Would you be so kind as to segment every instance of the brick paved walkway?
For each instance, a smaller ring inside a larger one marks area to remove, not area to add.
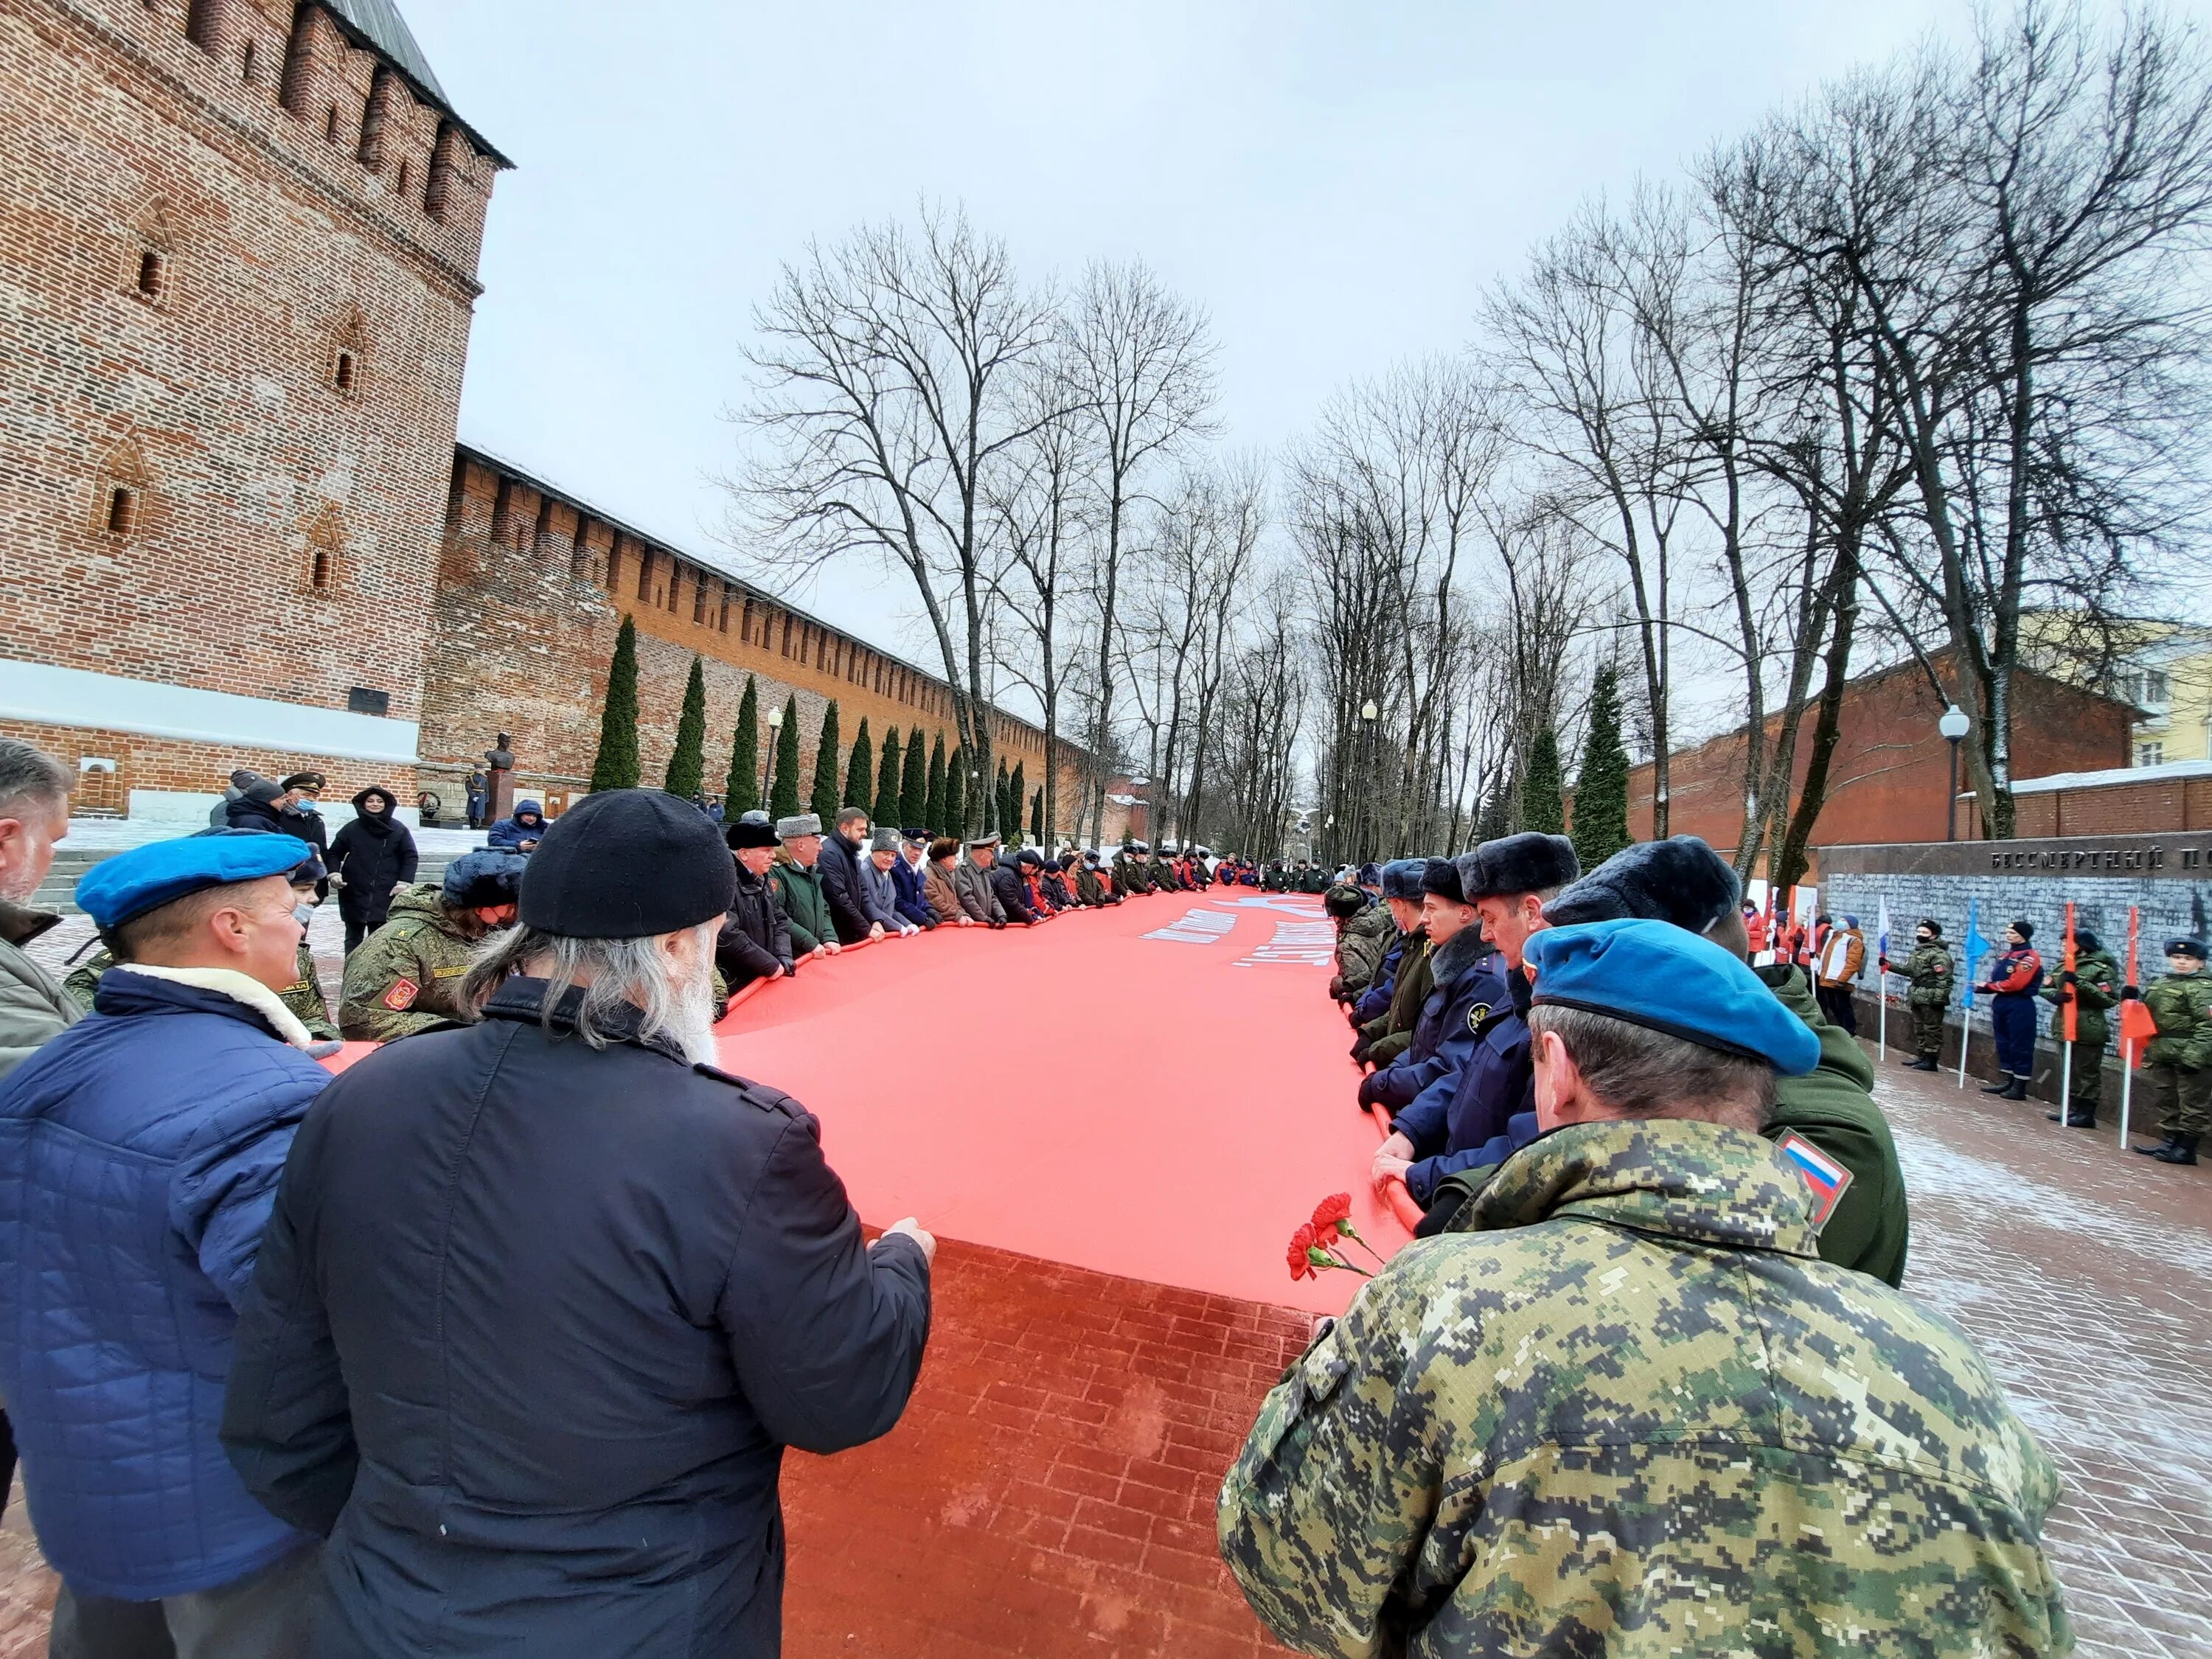
[[[787,1651],[795,1659],[987,1659],[1080,1655],[1234,1659],[1273,1653],[1212,1553],[1212,1492],[1261,1392],[1303,1340],[1305,1316],[951,1243],[940,1259],[932,1355],[909,1418],[884,1443],[836,1460],[791,1459],[786,1482],[791,1546]],[[2094,1138],[2046,1123],[2041,1105],[2012,1106],[1895,1067],[1881,1080],[1913,1195],[1914,1247],[1907,1287],[1957,1318],[1978,1340],[2061,1469],[2066,1492],[2047,1534],[2086,1656],[2097,1659],[2212,1659],[2212,1167],[2175,1170],[2118,1152],[2109,1130]],[[0,1534],[0,1659],[40,1654],[52,1585],[23,1528],[19,1495]]]

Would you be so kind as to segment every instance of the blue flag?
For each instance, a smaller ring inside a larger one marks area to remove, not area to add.
[[[1978,900],[1970,899],[1969,912],[1961,944],[1964,969],[1961,988],[1961,1007],[1970,1010],[1976,1006],[1975,987],[1979,978],[1979,964],[1984,957],[1997,949],[1996,944],[1978,933]]]

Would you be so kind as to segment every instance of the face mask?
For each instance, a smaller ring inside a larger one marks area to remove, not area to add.
[[[303,926],[308,925],[315,913],[317,907],[313,902],[301,903],[295,906],[293,913],[295,919]]]

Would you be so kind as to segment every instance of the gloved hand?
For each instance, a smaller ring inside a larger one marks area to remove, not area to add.
[[[1886,973],[1891,971],[1890,962],[1886,957],[1878,957],[1878,967],[1880,972]]]
[[[2071,987],[2078,984],[2078,975],[2074,970],[2069,969],[2062,971],[2058,977],[2062,985]]]
[[[2142,993],[2138,986],[2132,984],[2123,985],[2120,994],[2121,1000],[2141,1000]]]

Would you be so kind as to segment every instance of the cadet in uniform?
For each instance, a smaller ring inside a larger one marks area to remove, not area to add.
[[[1144,842],[1134,841],[1117,853],[1112,863],[1111,872],[1115,892],[1124,896],[1152,892],[1152,883],[1141,857],[1146,849]]]
[[[2076,1032],[2071,1060],[2070,1099],[2047,1117],[2073,1127],[2094,1128],[2101,1097],[2103,1057],[2109,1033],[2106,1012],[2119,1001],[2122,974],[2116,959],[2102,948],[2097,935],[2087,928],[2075,929],[2075,965],[2043,989],[2042,997],[2061,1009],[2069,1001],[2077,1006]],[[2063,1012],[2053,1016],[2053,1038],[2063,1042]]]
[[[447,866],[441,885],[418,884],[394,896],[386,922],[349,958],[343,977],[340,1025],[347,1041],[386,1042],[424,1030],[473,1018],[459,1000],[460,986],[481,941],[489,933],[514,923],[525,855],[482,848],[463,855]]]
[[[2157,1033],[2144,1048],[2144,1080],[2156,1103],[2165,1140],[2156,1147],[2136,1146],[2134,1150],[2166,1163],[2193,1166],[2201,1139],[2212,1119],[2212,977],[2204,971],[2207,952],[2204,940],[2175,938],[2164,945],[2170,971],[2139,994],[2156,1024]]]
[[[1945,1014],[1951,995],[1953,961],[1947,946],[1942,944],[1941,925],[1931,918],[1917,923],[1915,949],[1898,970],[1908,981],[1907,1004],[1911,1015],[1915,1058],[1906,1063],[1907,1068],[1932,1073],[1940,1069]],[[1883,972],[1892,971],[1886,960],[1880,964]]]
[[[1803,1075],[1819,1062],[1820,1042],[1738,958],[1671,924],[1632,919],[1545,930],[1528,941],[1537,1109],[1547,1133],[1515,1156],[1443,1236],[1408,1244],[1320,1334],[1266,1400],[1218,1500],[1222,1554],[1265,1626],[1300,1652],[1345,1659],[1540,1654],[1628,1659],[1696,1654],[1805,1659],[1862,1651],[1947,1659],[2068,1652],[2072,1632],[2039,1534],[2058,1491],[2055,1471],[1963,1333],[1899,1291],[1818,1258],[1813,1190],[1782,1152],[1758,1135],[1777,1074]]]
[[[2035,999],[2044,978],[2040,957],[2029,945],[2033,931],[2032,921],[2020,918],[2008,927],[2007,949],[1998,957],[1978,990],[1992,994],[1991,1028],[2001,1075],[1998,1080],[1982,1091],[2010,1100],[2026,1100],[2033,1070],[2037,1024]]]

